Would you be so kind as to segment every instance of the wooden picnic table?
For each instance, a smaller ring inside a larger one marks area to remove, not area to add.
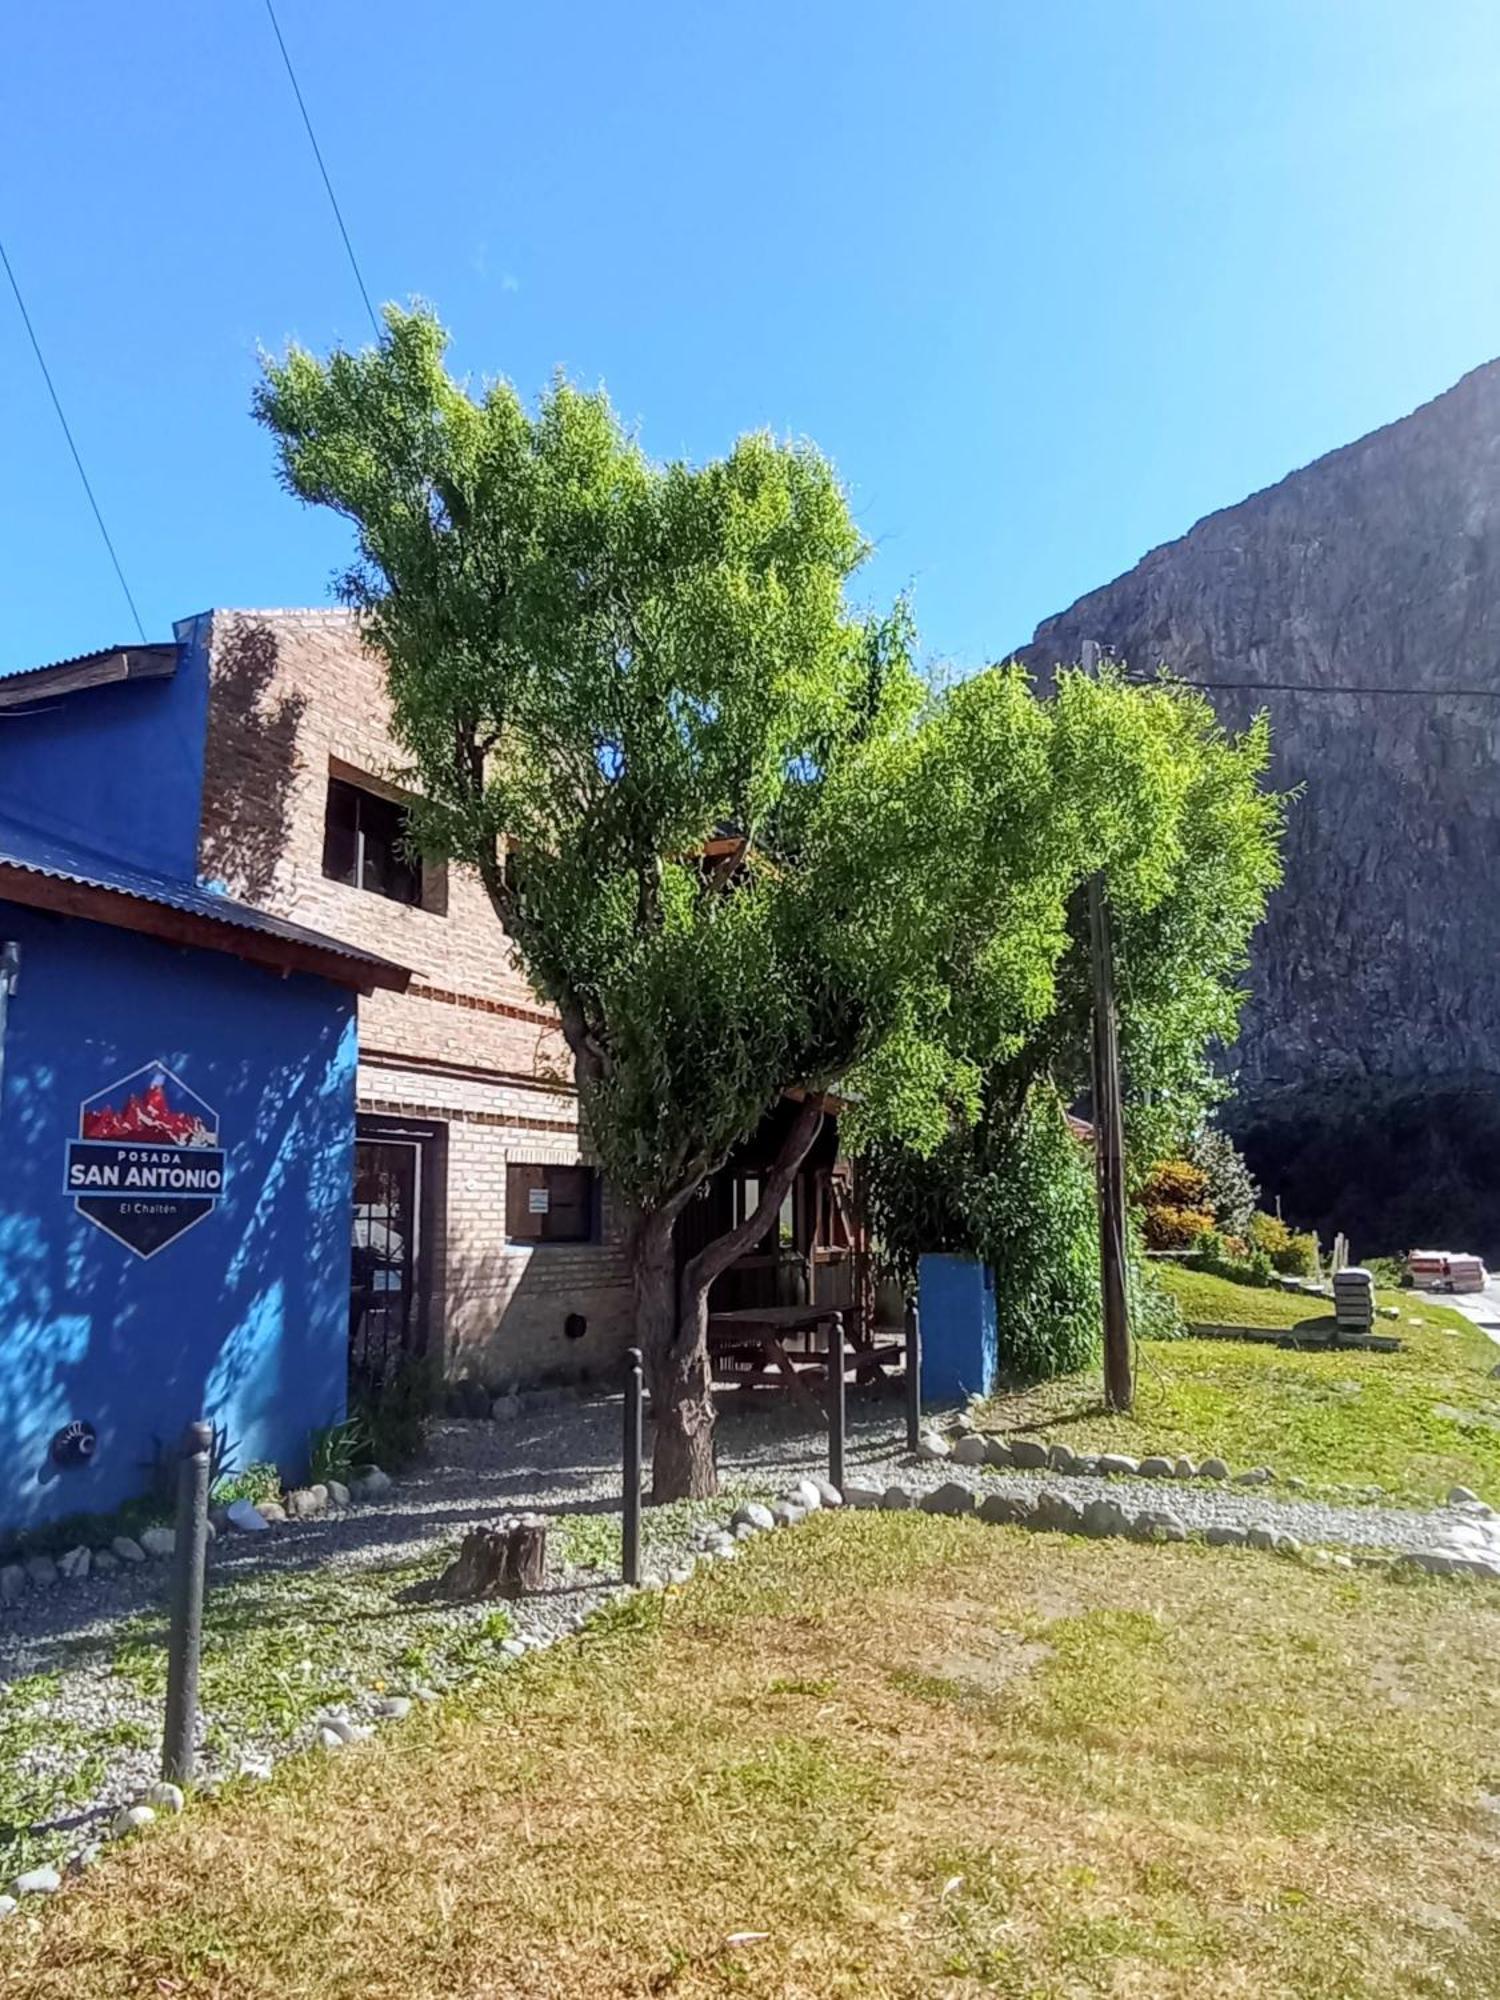
[[[856,1381],[883,1374],[886,1363],[899,1354],[897,1346],[877,1347],[852,1324],[848,1309],[831,1305],[784,1304],[740,1308],[709,1314],[708,1338],[711,1363],[748,1362],[721,1375],[715,1367],[715,1379],[747,1387],[769,1385],[783,1388],[789,1395],[821,1412],[821,1407],[806,1386],[803,1377],[813,1375],[827,1381],[828,1356],[810,1345],[816,1330],[827,1326],[836,1312],[845,1312],[846,1368],[853,1368]]]

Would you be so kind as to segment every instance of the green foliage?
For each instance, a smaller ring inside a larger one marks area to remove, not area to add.
[[[1319,1274],[1319,1247],[1315,1234],[1293,1232],[1279,1217],[1258,1211],[1252,1216],[1248,1233],[1252,1250],[1263,1256],[1274,1270],[1285,1275],[1314,1278]]]
[[[346,1419],[316,1428],[309,1435],[308,1460],[308,1477],[310,1481],[324,1483],[331,1478],[346,1483],[356,1466],[368,1461],[372,1455],[367,1425],[363,1415],[357,1414]]]
[[[1230,1236],[1243,1237],[1247,1233],[1259,1196],[1258,1188],[1240,1152],[1229,1135],[1210,1123],[1203,1123],[1188,1143],[1187,1159],[1204,1177],[1203,1203],[1212,1211],[1216,1226]]]
[[[1233,1246],[1217,1229],[1209,1228],[1200,1232],[1193,1241],[1188,1261],[1193,1269],[1218,1276],[1234,1283],[1254,1287],[1271,1286],[1276,1267],[1267,1251],[1253,1244],[1246,1246],[1242,1241]]]
[[[439,1372],[435,1357],[414,1354],[405,1356],[382,1385],[360,1397],[347,1426],[353,1430],[362,1449],[350,1453],[351,1470],[365,1459],[388,1470],[408,1464],[420,1456],[426,1445],[428,1424],[438,1402]]]
[[[257,400],[292,492],[352,520],[360,554],[343,587],[387,665],[395,729],[421,800],[413,819],[420,845],[478,869],[532,983],[559,1008],[602,1164],[648,1213],[685,1198],[790,1086],[844,1086],[859,1099],[850,1137],[899,1141],[920,1157],[981,1112],[992,1067],[1021,1065],[1007,1092],[1014,1109],[1034,1074],[1074,1086],[1085,971],[1077,893],[1090,871],[1107,869],[1119,940],[1126,1049],[1159,1109],[1203,1095],[1205,1037],[1233,1031],[1245,937],[1273,880],[1279,804],[1259,791],[1265,728],[1230,742],[1196,696],[1063,673],[1053,701],[1040,703],[1018,668],[995,669],[934,697],[912,671],[909,617],[858,618],[846,594],[866,550],[832,470],[812,447],[753,434],[704,466],[652,463],[603,398],[557,380],[532,411],[502,382],[472,393],[446,372],[446,336],[430,313],[390,311],[377,349],[268,362]]]
[[[253,1462],[242,1471],[224,1479],[214,1490],[214,1499],[218,1504],[227,1505],[239,1500],[248,1500],[254,1503],[279,1500],[283,1489],[283,1482],[279,1468],[275,1464],[267,1462]]]

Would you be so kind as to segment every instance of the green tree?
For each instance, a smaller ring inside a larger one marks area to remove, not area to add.
[[[1164,683],[1140,689],[1108,676],[1096,683],[1066,672],[1057,681],[1057,782],[1083,801],[1101,851],[1113,846],[1117,858],[1105,867],[1113,923],[1128,1127],[1136,1159],[1147,1162],[1184,1141],[1225,1086],[1215,1060],[1234,1039],[1251,936],[1277,879],[1284,801],[1263,787],[1270,740],[1263,719],[1235,738],[1225,733],[1202,698]],[[924,1154],[899,1139],[877,1140],[867,1162],[872,1208],[885,1243],[908,1271],[922,1249],[948,1249],[982,1257],[996,1269],[1003,1362],[1017,1375],[1046,1375],[1075,1369],[1097,1343],[1100,1316],[1097,1231],[1083,1150],[1062,1128],[1062,1106],[1085,1097],[1089,1084],[1091,985],[1085,899],[1076,894],[1069,905],[1066,947],[1055,967],[1054,1004],[1019,1043],[993,1042],[955,1010],[953,1055],[981,1076],[978,1117],[958,1116],[939,1148]],[[1138,1253],[1131,1292],[1137,1331],[1172,1331],[1169,1305]],[[1130,839],[1112,821],[1118,812],[1139,816]]]
[[[530,981],[558,1010],[601,1166],[636,1208],[630,1253],[655,1417],[654,1493],[659,1500],[715,1490],[706,1330],[708,1287],[766,1232],[821,1123],[820,1101],[835,1086],[859,1096],[854,1128],[928,1150],[978,1109],[981,1072],[969,1049],[1021,1051],[1055,1004],[1054,969],[1067,952],[1069,903],[1088,869],[1107,863],[1129,881],[1150,878],[1160,750],[1148,731],[1087,727],[1096,688],[1039,704],[1019,669],[985,674],[936,701],[911,669],[905,608],[876,621],[854,615],[847,589],[866,551],[832,471],[812,447],[751,435],[705,466],[652,463],[600,396],[557,381],[532,411],[502,382],[472,393],[446,371],[446,335],[429,313],[390,311],[375,349],[268,361],[256,401],[292,493],[350,519],[359,553],[341,588],[386,666],[396,734],[408,758],[418,844],[476,868]],[[676,1269],[675,1223],[705,1181],[787,1093],[802,1100],[754,1215]]]

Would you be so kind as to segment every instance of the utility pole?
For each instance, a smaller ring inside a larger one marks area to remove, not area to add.
[[[1091,877],[1088,891],[1092,984],[1092,1078],[1103,1322],[1105,1403],[1113,1410],[1128,1411],[1133,1405],[1133,1376],[1126,1285],[1126,1215],[1122,1105],[1110,914],[1102,872]],[[1099,648],[1095,641],[1083,642],[1083,669],[1092,676],[1098,672]]]

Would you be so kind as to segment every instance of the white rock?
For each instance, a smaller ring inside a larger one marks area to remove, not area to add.
[[[153,1823],[157,1815],[151,1806],[141,1803],[125,1805],[114,1815],[110,1829],[111,1839],[125,1839],[129,1834]]]
[[[883,1511],[900,1511],[909,1510],[914,1503],[910,1491],[899,1484],[893,1483],[886,1487],[881,1497],[880,1505]]]
[[[268,1528],[268,1522],[255,1503],[247,1499],[240,1499],[231,1503],[226,1510],[226,1518],[229,1525],[240,1531],[253,1534],[264,1533]]]
[[[316,1518],[326,1512],[328,1503],[327,1490],[325,1486],[318,1485],[310,1487],[292,1490],[287,1494],[285,1504],[288,1515],[294,1519],[307,1519]]]
[[[369,1726],[357,1724],[344,1715],[332,1714],[323,1719],[322,1728],[337,1735],[343,1744],[354,1744],[368,1739],[374,1733]]]
[[[91,1552],[88,1547],[80,1545],[74,1547],[58,1558],[57,1563],[58,1572],[62,1578],[72,1580],[85,1578],[89,1575],[91,1566]]]
[[[987,1440],[977,1432],[959,1437],[952,1449],[951,1456],[953,1462],[965,1465],[978,1465],[986,1462],[988,1445]]]
[[[949,1481],[923,1496],[918,1503],[922,1511],[935,1515],[960,1516],[972,1513],[975,1503],[975,1495],[970,1488],[957,1482]]]
[[[770,1508],[759,1502],[747,1501],[736,1508],[731,1518],[731,1525],[737,1530],[743,1526],[754,1532],[765,1532],[774,1528],[775,1521]]]
[[[1198,1477],[1215,1480],[1223,1480],[1229,1478],[1229,1470],[1226,1463],[1218,1457],[1210,1457],[1202,1461],[1198,1469]]]
[[[693,1565],[689,1563],[675,1566],[668,1573],[668,1583],[675,1585],[684,1585],[691,1582],[694,1573]]]
[[[785,1499],[776,1501],[771,1510],[774,1523],[779,1528],[794,1527],[806,1519],[808,1510],[796,1501]]]
[[[1479,1495],[1465,1486],[1457,1485],[1450,1489],[1447,1496],[1447,1505],[1454,1507],[1471,1505],[1479,1502]]]
[[[822,1496],[817,1485],[809,1477],[798,1481],[785,1497],[808,1512],[816,1511],[823,1506]]]
[[[159,1780],[150,1785],[141,1796],[141,1803],[162,1811],[173,1814],[181,1813],[184,1806],[184,1792],[178,1785],[169,1781]]]
[[[280,1501],[264,1501],[258,1503],[258,1510],[264,1523],[268,1525],[284,1525],[288,1518],[286,1509]]]
[[[4,1893],[0,1898],[0,1920],[12,1916],[18,1908],[18,1903],[15,1897]]]
[[[326,1483],[329,1505],[339,1509],[347,1508],[351,1501],[351,1488],[339,1480],[330,1478]]]
[[[975,1420],[972,1414],[967,1408],[958,1412],[952,1420],[952,1427],[955,1433],[961,1436],[973,1432],[975,1428]]]
[[[428,1686],[421,1686],[414,1690],[415,1699],[422,1704],[430,1706],[438,1704],[441,1698],[438,1691]]]
[[[345,1747],[345,1737],[333,1728],[325,1724],[320,1726],[317,1733],[317,1740],[319,1747],[328,1752],[336,1752]]]
[[[397,1695],[390,1695],[380,1698],[376,1704],[376,1713],[388,1720],[403,1720],[410,1712],[412,1704],[410,1698]]]
[[[273,1773],[273,1761],[270,1756],[247,1756],[242,1759],[238,1767],[237,1776],[250,1782],[263,1782],[269,1780]]]
[[[154,1525],[144,1529],[139,1539],[140,1545],[146,1556],[159,1559],[170,1557],[175,1551],[175,1533],[172,1528],[162,1525]]]
[[[19,1898],[31,1895],[55,1895],[62,1886],[60,1872],[53,1866],[40,1866],[17,1876],[12,1883],[12,1891]]]
[[[937,1432],[928,1430],[920,1434],[916,1454],[919,1459],[930,1461],[947,1461],[951,1454],[951,1448],[947,1439]]]
[[[123,1561],[129,1563],[142,1563],[147,1559],[145,1550],[135,1539],[122,1535],[114,1538],[111,1543],[112,1552]]]
[[[527,1649],[525,1645],[518,1637],[507,1637],[501,1641],[499,1650],[508,1658],[517,1659],[523,1656]]]
[[[852,1481],[846,1483],[843,1494],[844,1504],[849,1509],[873,1509],[880,1507],[882,1496],[882,1489],[859,1482]]]
[[[809,1482],[817,1492],[822,1506],[826,1509],[835,1509],[844,1504],[842,1491],[826,1477],[819,1475],[813,1475]]]

